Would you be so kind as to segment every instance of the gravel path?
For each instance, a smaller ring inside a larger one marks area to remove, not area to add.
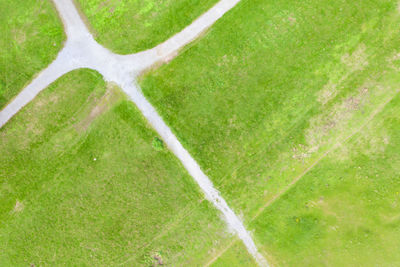
[[[179,50],[192,41],[213,24],[228,11],[236,5],[240,0],[222,0],[179,33],[154,48],[131,55],[118,55],[113,53],[100,45],[95,41],[83,22],[71,0],[54,0],[58,11],[63,21],[67,37],[65,45],[54,62],[44,70],[8,105],[0,113],[0,128],[40,92],[57,79],[64,74],[75,69],[88,68],[96,70],[103,76],[106,81],[112,81],[119,85],[137,106],[152,126],[158,133],[172,152],[176,155],[190,174],[198,184],[206,196],[223,215],[228,225],[239,237],[260,266],[268,266],[266,259],[259,253],[250,235],[236,214],[232,211],[208,178],[202,171],[200,167],[178,140],[153,107],[142,94],[135,80],[140,73],[157,62],[169,60],[176,55]]]

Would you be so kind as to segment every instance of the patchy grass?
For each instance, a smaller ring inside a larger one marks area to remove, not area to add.
[[[399,19],[393,2],[369,1],[361,3],[339,1],[326,11],[326,2],[321,2],[310,10],[308,2],[294,4],[290,1],[281,1],[272,5],[260,2],[254,5],[244,1],[217,24],[209,35],[171,63],[142,77],[141,85],[144,92],[224,194],[237,208],[249,216],[264,202],[269,200],[282,188],[337,142],[355,131],[376,109],[396,92],[398,81],[395,70],[387,60],[397,53],[400,36],[392,28]],[[318,100],[321,90],[332,81],[338,83],[336,95],[324,104]],[[347,63],[361,57],[368,65],[356,71]],[[286,21],[286,14],[296,18],[297,27]],[[252,18],[245,24],[238,24],[242,17]],[[341,19],[337,19],[336,11],[344,10]],[[230,33],[227,29],[238,32],[228,39]],[[291,34],[276,30],[284,27]],[[339,83],[341,77],[344,72],[348,77]],[[269,23],[261,24],[256,22],[268,19]],[[375,7],[374,12],[369,11],[368,5]],[[271,35],[276,38],[260,38]]]
[[[328,154],[366,128],[397,93],[400,85],[400,77],[398,73],[400,35],[395,26],[400,23],[397,1],[386,0],[350,1],[345,0],[325,1],[243,1],[220,20],[204,38],[167,65],[143,75],[140,82],[143,91],[214,183],[237,213],[242,215],[250,229],[258,228],[254,239],[269,259],[270,239],[282,240],[281,245],[270,248],[274,263],[291,265],[301,258],[292,250],[290,254],[284,247],[293,248],[296,244],[297,232],[291,228],[297,225],[295,217],[285,225],[288,234],[280,239],[278,235],[272,235],[267,223],[262,223],[261,215],[269,218],[269,222],[285,214],[285,209],[281,209],[273,215],[264,215],[270,204],[277,205],[286,198],[285,191],[298,189],[297,183],[322,162]],[[396,246],[366,246],[358,251],[351,243],[346,259],[353,253],[361,253],[350,262],[352,266],[368,262],[361,259],[363,255],[385,255],[390,251],[395,254]],[[364,197],[349,186],[335,188],[334,193],[342,197],[343,206],[354,202],[341,190],[346,190],[361,201],[353,204],[371,217],[374,209],[362,202]],[[329,237],[323,244],[311,241],[305,246],[301,246],[304,265],[321,265],[317,258],[313,261],[312,252],[324,249],[323,245],[329,242]],[[372,154],[385,149],[381,142],[390,144],[391,137],[384,130],[381,137],[373,136],[365,138],[373,141],[361,149]],[[304,223],[304,235],[313,235],[313,231],[324,227],[322,222],[307,216],[298,220]],[[329,259],[340,258],[347,248],[338,246]],[[383,225],[376,234],[399,236],[397,230],[383,230]],[[350,243],[351,237],[341,234],[331,242]],[[374,227],[369,218],[362,222],[363,227],[370,229]],[[383,187],[390,180],[377,180]],[[351,226],[353,217],[348,217],[346,223]],[[347,173],[347,179],[353,179],[352,173]],[[384,264],[381,258],[377,257],[377,262]],[[341,152],[348,158],[350,152]]]
[[[241,241],[237,241],[226,251],[219,257],[210,265],[208,266],[215,267],[222,267],[239,266],[254,267],[258,266],[254,260],[248,253],[246,248],[242,242]]]
[[[103,45],[118,53],[125,54],[142,51],[151,48],[164,41],[178,32],[183,29],[203,13],[213,6],[218,0],[165,0],[161,1],[149,0],[129,0],[125,1],[115,0],[77,0],[83,13],[87,18],[96,40]]]
[[[0,0],[0,31],[2,34],[0,41],[0,109],[4,107],[33,77],[50,63],[55,58],[57,53],[61,48],[62,42],[65,38],[62,26],[55,9],[51,1],[45,0],[32,0],[16,1]]]
[[[400,48],[398,1],[387,0],[280,1],[245,0],[220,20],[207,35],[166,66],[150,71],[140,80],[143,90],[230,204],[254,234],[256,244],[273,264],[288,266],[356,266],[391,266],[399,262],[399,219],[398,206],[400,190],[399,125]],[[214,266],[253,265],[240,242],[223,250],[232,240],[218,214],[203,197],[192,180],[131,103],[112,86],[107,86],[94,71],[81,70],[67,75],[44,92],[0,130],[0,252],[0,265],[146,265],[197,266],[212,262]],[[155,45],[181,29],[215,2],[164,2],[80,1],[83,12],[88,15],[97,39],[117,52],[126,53],[141,50]],[[15,30],[14,43],[23,44],[31,39]]]
[[[399,211],[400,199],[400,180],[398,175],[400,170],[400,121],[398,115],[400,111],[400,96],[398,95],[358,133],[329,154],[304,176],[301,181],[261,214],[252,225],[256,230],[256,234],[265,246],[265,250],[279,258],[281,266],[395,266],[400,260],[398,240],[400,236],[400,215]]]
[[[0,129],[0,243],[0,266],[56,265],[109,266],[141,266],[161,262],[169,266],[200,266],[219,245],[232,238],[218,213],[199,191],[198,187],[173,155],[166,149],[159,151],[154,149],[152,143],[157,134],[147,125],[138,109],[111,85],[107,86],[96,71],[80,70],[66,75],[45,90],[32,102]],[[99,107],[102,111],[93,116],[93,110]]]

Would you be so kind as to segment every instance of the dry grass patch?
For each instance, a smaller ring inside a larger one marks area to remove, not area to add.
[[[94,107],[87,116],[87,117],[79,121],[75,127],[76,130],[81,131],[85,131],[91,124],[96,118],[103,114],[107,111],[119,101],[125,98],[123,94],[116,84],[112,83],[107,83],[107,89],[104,95],[99,99],[95,103]]]
[[[13,210],[14,213],[18,213],[22,211],[24,208],[24,204],[18,200],[16,200],[16,203]]]
[[[345,53],[341,58],[340,63],[335,66],[331,71],[332,72],[331,76],[328,81],[323,87],[317,94],[317,98],[320,103],[324,105],[336,97],[339,92],[339,89],[343,89],[343,84],[354,72],[358,71],[362,71],[368,64],[366,49],[367,49],[364,44],[360,44],[353,53]]]
[[[356,71],[363,70],[368,64],[366,49],[366,48],[365,44],[360,44],[353,53],[349,54],[345,54],[341,59],[342,63],[343,63],[349,68],[350,72],[354,72]]]
[[[357,93],[348,96],[323,113],[311,119],[309,128],[306,131],[306,141],[310,150],[316,151],[315,147],[320,147],[332,141],[332,138],[336,138],[337,133],[343,130],[358,112],[368,105],[371,95],[367,86],[362,86],[357,91]]]

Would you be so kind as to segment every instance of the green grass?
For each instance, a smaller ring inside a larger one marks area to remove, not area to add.
[[[338,245],[326,262],[319,261],[323,256],[313,259],[313,252],[322,250],[331,238],[326,238],[322,244],[311,239],[306,246],[299,246],[297,250],[291,250],[297,243],[289,244],[292,240],[301,239],[302,235],[313,234],[314,228],[325,227],[322,222],[314,222],[312,217],[304,219],[315,226],[305,226],[304,233],[296,233],[294,220],[282,223],[286,215],[284,207],[268,216],[268,202],[276,198],[275,206],[281,203],[280,195],[287,190],[297,190],[296,181],[304,179],[303,174],[314,167],[324,155],[355,134],[382,109],[384,104],[394,97],[400,85],[400,60],[399,51],[400,35],[396,28],[400,21],[397,1],[349,1],[345,0],[325,1],[298,1],[282,0],[273,2],[244,0],[218,22],[209,33],[172,62],[142,76],[140,83],[144,92],[209,177],[238,214],[242,214],[250,230],[256,229],[255,240],[272,263],[286,265],[296,265],[298,260],[306,265],[337,264],[355,265],[368,263],[367,259],[381,253],[382,257],[376,259],[381,265],[386,263],[381,258],[388,253],[395,253],[397,246],[372,245],[357,249],[357,244],[351,243],[352,237],[343,232],[331,240],[340,244],[347,244],[350,248]],[[332,195],[343,196],[343,205],[350,205],[355,198],[358,202],[353,205],[369,216],[361,225],[369,230],[377,226],[372,224],[374,211],[359,192],[349,185],[332,189]],[[381,226],[375,236],[382,235],[381,240],[390,235],[398,239],[398,231]],[[275,220],[282,236],[273,235],[268,223]],[[389,186],[388,179],[374,181],[381,187]],[[348,217],[342,222],[350,227],[356,218]],[[355,174],[348,172],[346,179],[353,179]],[[305,191],[308,187],[302,187],[303,197],[307,197]],[[379,201],[372,200],[372,205],[378,205]],[[293,197],[292,204],[300,200]],[[279,244],[270,245],[272,239]],[[395,256],[387,261],[396,260]],[[356,232],[352,236],[362,235]],[[360,254],[351,258],[354,253]]]
[[[172,153],[165,148],[152,145],[158,136],[147,124],[138,110],[118,89],[104,82],[96,71],[80,70],[65,75],[43,92],[0,130],[1,141],[0,148],[0,266],[48,265],[53,266],[75,265],[84,266],[148,266],[156,261],[154,257],[160,257],[165,264],[172,266],[200,266],[209,259],[218,248],[232,239],[218,213],[209,202],[205,201],[197,186]]]
[[[213,267],[221,267],[240,266],[244,266],[248,267],[255,266],[253,267],[258,266],[254,260],[248,253],[246,248],[242,242],[238,241],[224,253],[213,262],[210,266]]]
[[[400,96],[396,96],[379,114],[358,133],[323,159],[277,202],[264,211],[252,225],[256,230],[256,234],[265,246],[265,250],[280,259],[280,266],[396,266],[400,260],[400,245],[398,241],[400,236],[400,213],[398,208],[400,201],[400,181],[399,177],[400,165],[400,120],[398,115],[400,111]]]
[[[173,35],[183,29],[203,13],[213,6],[218,0],[165,0],[161,1],[149,0],[129,0],[125,1],[113,0],[109,1],[99,0],[78,0],[82,11],[87,18],[96,40],[103,45],[118,53],[125,54],[137,52],[151,48],[166,40]]]
[[[400,53],[399,14],[397,0],[274,1],[244,0],[225,16],[200,40],[167,65],[143,75],[140,82],[144,92],[236,212],[242,216],[258,247],[272,264],[281,266],[394,266],[400,261],[398,204],[400,196],[399,119]],[[67,75],[50,87],[0,130],[0,265],[82,265],[87,266],[150,265],[159,259],[171,266],[200,266],[214,260],[212,266],[250,266],[254,263],[239,241],[223,252],[233,239],[211,204],[204,200],[195,183],[144,120],[138,110],[114,86],[105,84],[96,72],[81,70]],[[153,1],[117,2],[80,1],[83,12],[88,15],[98,40],[115,51],[125,53],[150,48],[181,29],[215,2],[195,3],[165,1],[156,5]]]
[[[4,107],[33,77],[50,63],[55,58],[57,53],[61,49],[62,41],[65,39],[61,22],[51,1],[45,0],[30,0],[18,1],[0,0],[0,31],[2,34],[0,41],[0,109]]]

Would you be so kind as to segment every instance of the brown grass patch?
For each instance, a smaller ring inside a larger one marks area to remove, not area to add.
[[[119,89],[116,85],[112,83],[108,83],[107,85],[107,89],[105,93],[100,99],[95,102],[97,102],[95,106],[88,115],[75,126],[75,129],[79,131],[84,131],[91,125],[94,120],[102,114],[103,114],[107,111],[117,102],[121,99],[122,94]]]
[[[293,24],[297,22],[297,20],[294,16],[293,18],[293,15],[290,15],[288,18],[289,21]]]
[[[360,133],[354,145],[358,148],[357,153],[365,154],[370,156],[384,153],[385,150],[388,144],[390,144],[390,136],[387,130],[384,126],[382,121],[377,121],[373,124],[369,124]]]
[[[13,209],[14,214],[15,213],[18,213],[22,211],[24,208],[24,204],[18,200],[16,200],[16,203]]]
[[[396,71],[400,71],[400,53],[398,52],[396,53],[392,56],[387,59],[387,63],[388,62],[390,67]]]
[[[313,154],[319,150],[319,148],[333,141],[333,139],[345,129],[348,122],[352,119],[355,114],[361,110],[368,101],[369,97],[370,97],[369,90],[365,85],[358,90],[356,94],[351,95],[344,99],[322,114],[319,115],[310,120],[310,125],[305,134],[306,144],[299,144],[292,148],[292,158],[301,162],[304,164],[306,159],[311,158]],[[343,156],[347,154],[345,150]]]
[[[338,93],[338,89],[339,85],[345,81],[350,75],[356,71],[363,70],[368,64],[367,56],[366,51],[366,47],[364,44],[360,44],[355,51],[351,54],[347,53],[341,57],[341,61],[343,65],[339,66],[335,69],[330,71],[334,73],[340,73],[344,74],[340,76],[340,78],[335,77],[330,79],[318,93],[317,99],[320,103],[324,105],[334,98]]]
[[[13,38],[18,45],[19,45],[23,44],[26,40],[27,39],[26,34],[23,30],[19,29],[18,30],[14,29],[12,31]]]
[[[341,59],[342,63],[344,63],[352,72],[364,69],[368,64],[367,56],[366,51],[366,47],[364,44],[360,44],[357,48],[351,55],[349,54],[345,54]]]
[[[310,147],[316,147],[320,146],[324,144],[323,140],[334,128],[339,129],[345,125],[353,116],[364,104],[368,98],[368,88],[364,86],[358,90],[357,94],[346,97],[342,102],[335,105],[333,107],[329,113],[325,113],[318,116],[311,120],[309,129],[307,130],[306,139]]]
[[[331,80],[329,80],[327,84],[325,84],[323,88],[318,94],[318,95],[317,99],[320,103],[325,104],[335,97],[337,94],[338,93],[337,88],[337,84],[343,81],[345,79],[341,79],[338,83],[336,83]]]

